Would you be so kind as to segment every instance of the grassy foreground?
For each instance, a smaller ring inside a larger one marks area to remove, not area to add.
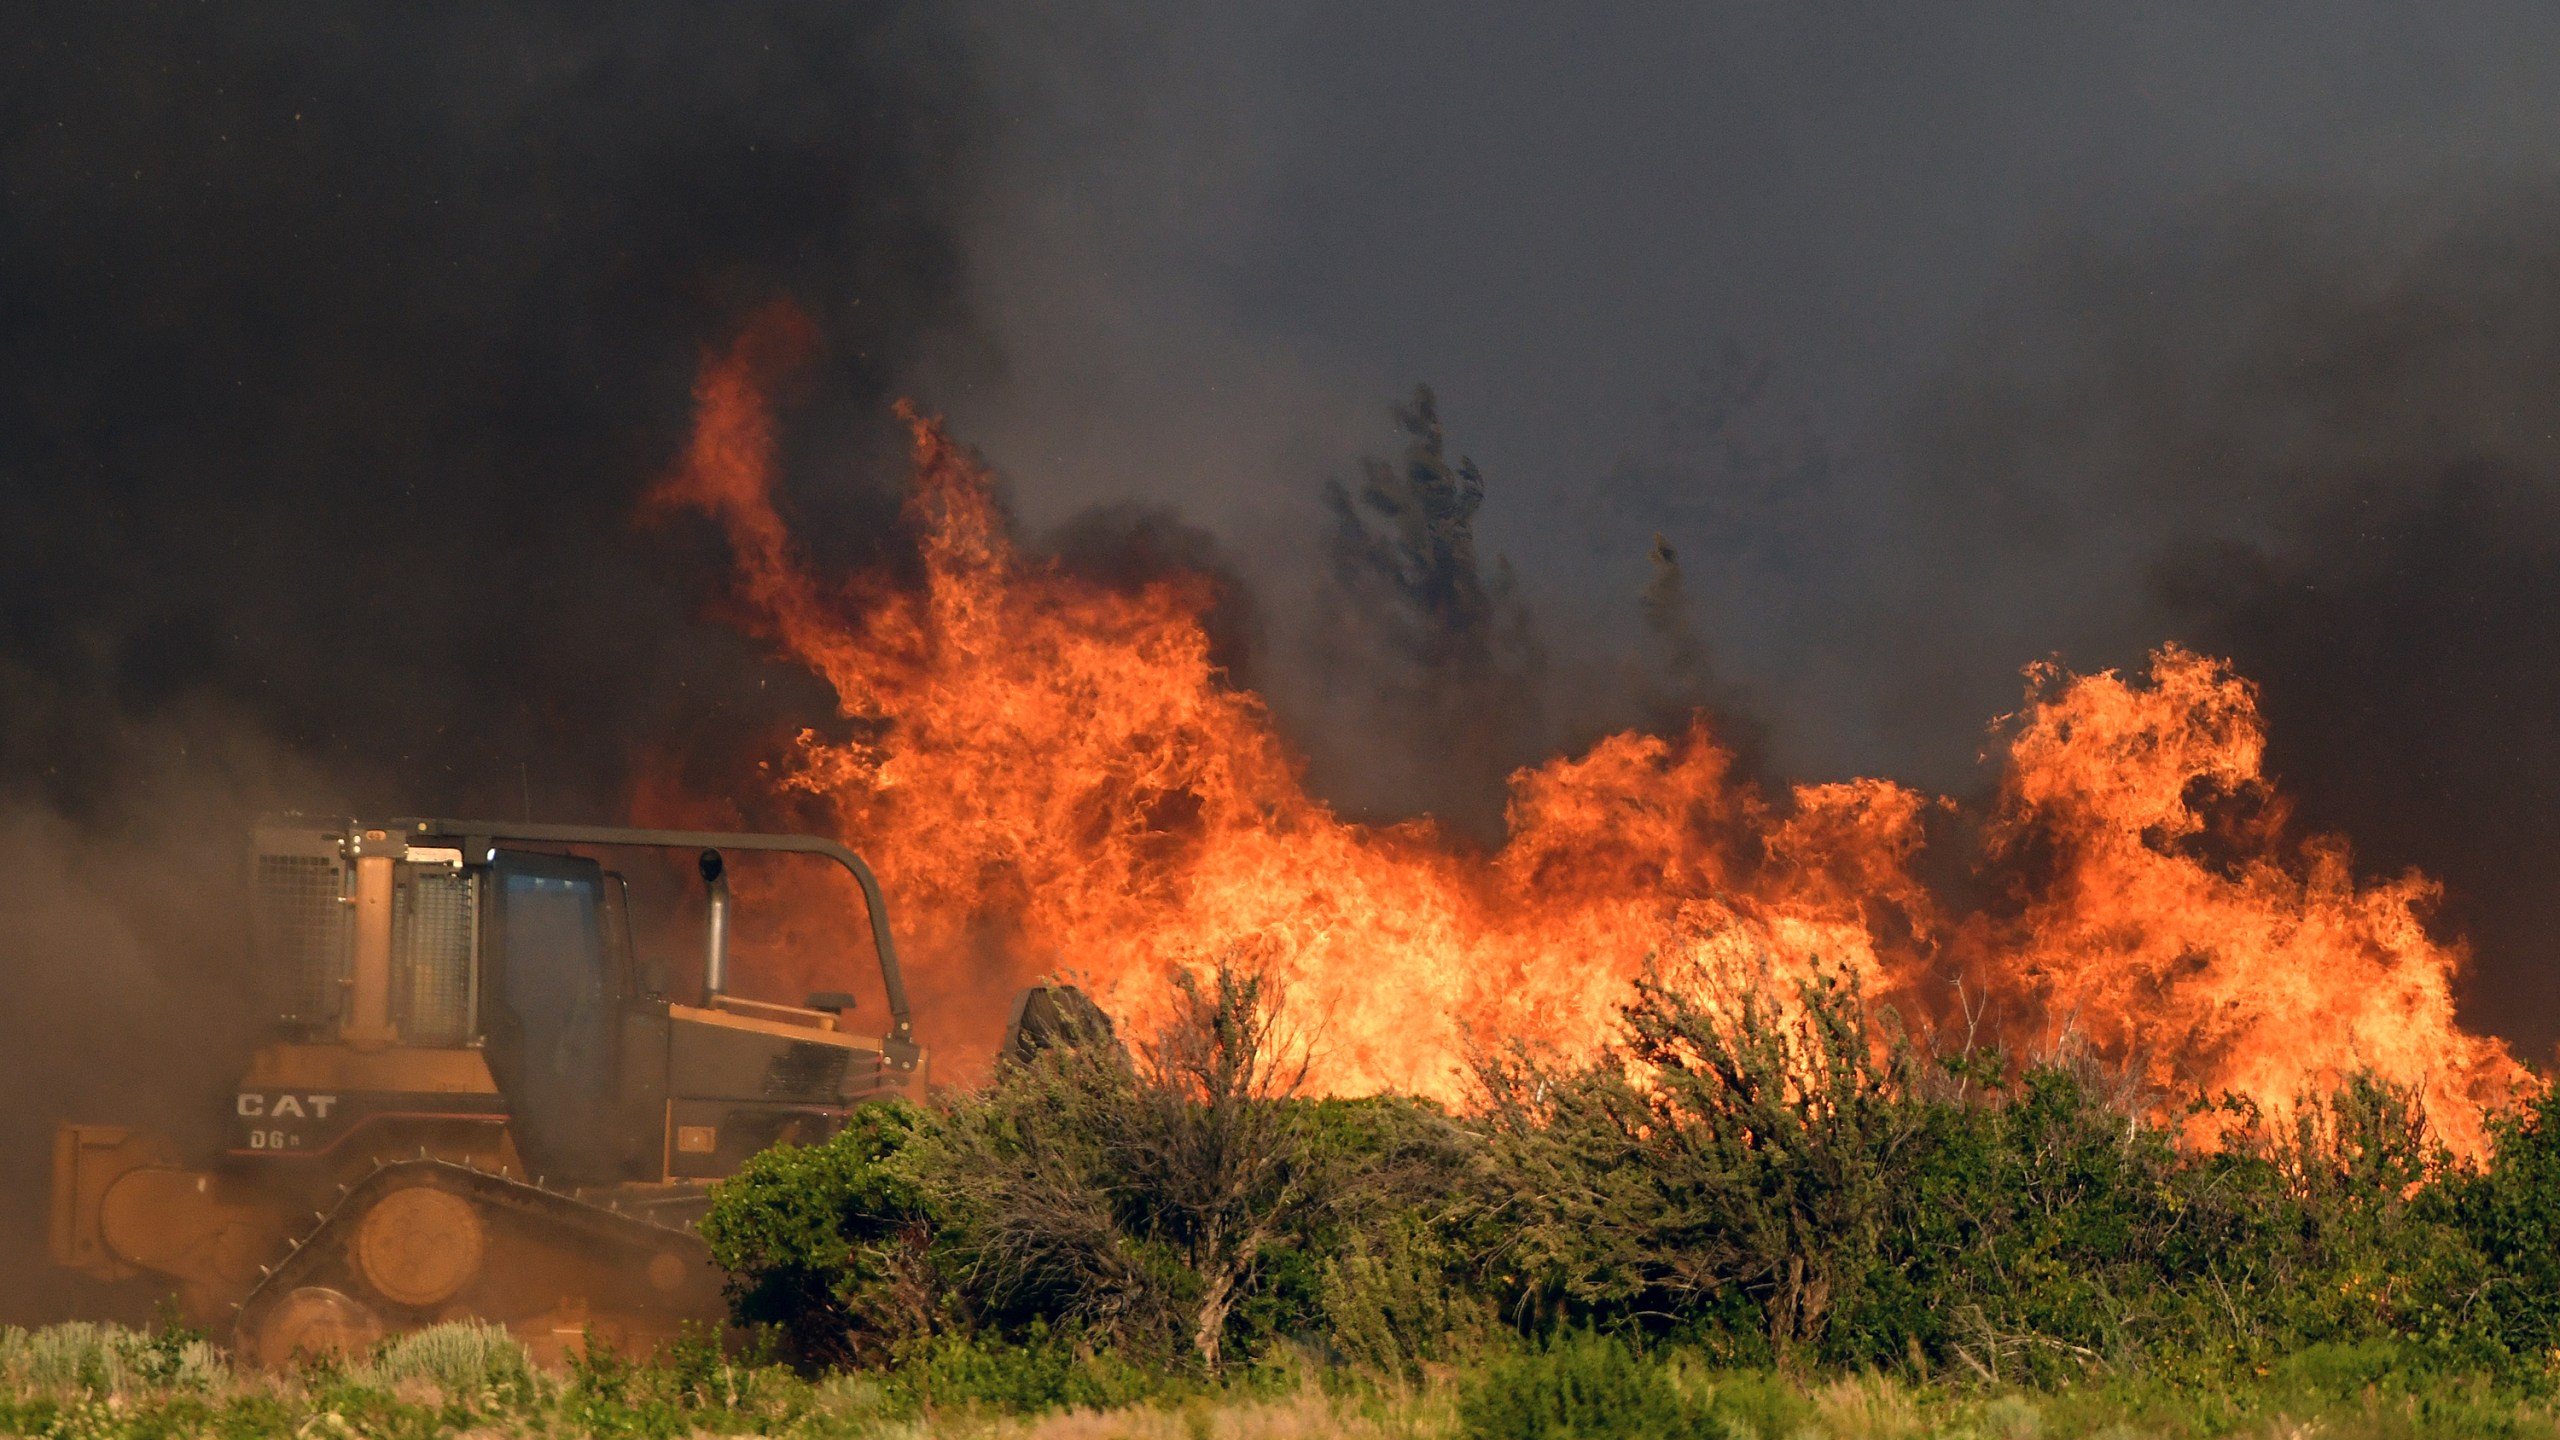
[[[2060,1440],[2243,1435],[2278,1439],[2560,1436],[2560,1374],[2548,1382],[2431,1371],[2414,1353],[2389,1344],[2313,1347],[2264,1368],[2213,1381],[2103,1376],[2052,1391],[1874,1373],[1800,1378],[1764,1371],[1718,1371],[1680,1350],[1641,1357],[1613,1341],[1578,1336],[1543,1350],[1500,1351],[1408,1384],[1299,1361],[1268,1362],[1217,1387],[1154,1380],[1141,1393],[1079,1405],[1029,1393],[986,1370],[944,1364],[806,1380],[781,1367],[742,1365],[704,1344],[635,1364],[608,1356],[555,1373],[533,1368],[504,1332],[466,1322],[391,1341],[361,1362],[272,1376],[238,1369],[203,1340],[84,1324],[0,1331],[0,1434],[49,1437],[644,1436],[1054,1437],[1058,1440],[1274,1440],[1326,1436],[1547,1440],[1551,1437],[1711,1437],[1715,1440]]]

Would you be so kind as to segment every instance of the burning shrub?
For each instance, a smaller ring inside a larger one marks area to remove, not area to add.
[[[1008,1068],[985,1093],[956,1107],[944,1132],[940,1186],[965,1230],[969,1285],[992,1320],[1019,1323],[1033,1317],[1074,1326],[1146,1355],[1192,1354],[1208,1370],[1220,1367],[1231,1333],[1258,1339],[1302,1324],[1315,1304],[1313,1259],[1340,1230],[1386,1158],[1406,1149],[1379,1121],[1396,1107],[1367,1106],[1354,1122],[1347,1107],[1303,1101],[1304,1049],[1286,1039],[1261,978],[1223,966],[1207,981],[1181,977],[1172,1018],[1133,1055],[1098,1035]]]
[[[1991,1053],[1928,1059],[1848,983],[1806,983],[1781,1002],[1760,977],[1653,973],[1639,983],[1622,1040],[1596,1064],[1562,1069],[1516,1053],[1485,1066],[1492,1136],[1521,1226],[1510,1252],[1514,1313],[1535,1326],[1570,1319],[1697,1338],[1729,1361],[1956,1367],[1985,1379],[2045,1381],[2168,1358],[2273,1357],[2304,1345],[2393,1337],[2475,1356],[2498,1343],[2479,1299],[2490,1280],[2478,1234],[2510,1233],[2520,1311],[2550,1307],[2546,1231],[2506,1214],[2560,1218],[2560,1183],[2544,1185],[2531,1161],[2550,1145],[2532,1125],[2508,1130],[2516,1159],[2492,1182],[2463,1173],[2428,1128],[2423,1094],[2361,1075],[2329,1098],[2305,1097],[2278,1124],[2231,1099],[2219,1147],[2182,1149],[2129,1079],[2077,1048],[2022,1066]],[[2466,1230],[2455,1216],[2462,1195],[2481,1217]]]
[[[1638,980],[1622,1041],[1595,1064],[1560,1072],[1519,1050],[1483,1066],[1501,1169],[1515,1180],[1526,1297],[1548,1298],[1594,1314],[1707,1316],[1730,1334],[1748,1305],[1769,1353],[1783,1359],[1822,1342],[1835,1309],[1873,1266],[1897,1191],[1905,1188],[1927,1112],[1915,1100],[1913,1050],[1898,1040],[1872,1044],[1864,1002],[1852,983],[1807,981],[1787,1005],[1778,1003],[1761,973],[1736,977],[1652,967]]]
[[[2239,1096],[2165,1122],[2134,1067],[2108,1067],[2077,1045],[2023,1064],[1994,1052],[1933,1055],[1844,977],[1780,985],[1771,969],[1688,966],[1645,973],[1611,1050],[1578,1066],[1518,1048],[1482,1061],[1483,1111],[1453,1118],[1425,1100],[1302,1098],[1305,1049],[1286,1035],[1262,979],[1236,966],[1177,984],[1174,1018],[1132,1052],[1100,1029],[1055,1044],[942,1110],[871,1109],[830,1145],[769,1153],[721,1190],[707,1226],[743,1319],[781,1326],[803,1361],[900,1365],[920,1391],[1100,1403],[1178,1371],[1217,1373],[1287,1337],[1377,1374],[1418,1379],[1426,1362],[1465,1358],[1507,1321],[1533,1342],[1581,1328],[1700,1345],[1719,1363],[1884,1367],[2038,1384],[2132,1369],[2211,1373],[2319,1347],[2385,1346],[2409,1366],[2498,1363],[2560,1345],[2560,1144],[2555,1101],[2497,1123],[2491,1163],[2467,1169],[2431,1129],[2426,1092],[2366,1075],[2270,1116]],[[1600,1361],[1578,1348],[1522,1383]]]
[[[1175,1015],[1133,1053],[1099,1027],[1002,1066],[987,1088],[934,1112],[901,1103],[864,1109],[828,1144],[768,1150],[719,1187],[704,1225],[740,1323],[776,1327],[802,1365],[912,1363],[965,1378],[1011,1372],[997,1353],[1011,1343],[1048,1357],[1003,1386],[1043,1385],[1103,1349],[1156,1365],[1190,1358],[1209,1371],[1280,1336],[1344,1336],[1336,1349],[1394,1372],[1442,1352],[1449,1336],[1481,1331],[1488,1307],[1456,1277],[1465,1251],[1450,1239],[1449,1217],[1483,1203],[1471,1132],[1426,1102],[1393,1098],[1348,1101],[1303,1099],[1304,1049],[1286,1039],[1263,980],[1225,966],[1207,978],[1179,980]]]

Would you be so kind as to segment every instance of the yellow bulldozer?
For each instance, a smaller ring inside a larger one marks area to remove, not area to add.
[[[193,1322],[231,1335],[236,1353],[273,1366],[303,1354],[356,1351],[384,1335],[465,1316],[500,1323],[552,1361],[592,1336],[641,1351],[722,1314],[721,1279],[695,1229],[712,1183],[773,1143],[822,1141],[865,1101],[922,1091],[925,1077],[879,883],[851,849],[818,837],[429,819],[371,822],[276,817],[255,830],[251,877],[258,965],[288,996],[275,1038],[255,1051],[229,1103],[227,1144],[214,1156],[184,1156],[168,1138],[121,1125],[63,1124],[54,1141],[50,1247],[54,1261],[108,1281],[153,1277],[171,1284]],[[860,885],[889,1015],[878,1036],[849,1030],[850,995],[820,993],[801,1005],[764,1004],[728,994],[729,855],[787,851],[835,861]],[[706,894],[702,992],[689,1004],[655,992],[635,960],[627,882],[588,851],[693,851]]]

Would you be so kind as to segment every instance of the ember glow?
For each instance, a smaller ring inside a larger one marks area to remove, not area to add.
[[[2478,1106],[2503,1101],[2525,1077],[2503,1046],[2456,1025],[2450,994],[2465,955],[2424,928],[2433,886],[2419,876],[2360,886],[2338,839],[2293,840],[2260,770],[2264,735],[2249,685],[2212,660],[2167,647],[2142,678],[2032,670],[2027,707],[2007,723],[2004,779],[1979,863],[2011,893],[1986,912],[1949,916],[1913,873],[1934,799],[1883,779],[1801,786],[1775,796],[1744,782],[1703,724],[1674,735],[1619,734],[1511,777],[1506,843],[1488,855],[1419,820],[1385,827],[1348,823],[1311,795],[1263,703],[1214,667],[1202,618],[1216,596],[1204,578],[1115,590],[1017,550],[980,467],[932,420],[911,414],[916,574],[821,578],[802,564],[770,499],[771,384],[809,345],[805,322],[777,309],[703,367],[693,445],[649,506],[707,511],[730,536],[747,623],[834,688],[852,739],[803,734],[777,785],[816,800],[885,881],[920,1004],[945,1045],[963,1005],[1046,973],[1079,979],[1120,1016],[1145,1024],[1175,971],[1237,956],[1282,981],[1290,1018],[1317,1045],[1316,1083],[1335,1094],[1403,1090],[1460,1101],[1468,1044],[1519,1037],[1571,1056],[1591,1053],[1647,959],[1768,965],[1781,977],[1842,970],[1918,1015],[1947,1012],[1959,984],[2010,1003],[2011,1040],[2050,1045],[2068,1029],[2139,1065],[2165,1096],[2234,1089],[2276,1109],[2360,1066],[2423,1088],[2435,1124],[2461,1150],[2479,1147]],[[669,792],[643,796],[644,820],[701,819],[700,803]]]

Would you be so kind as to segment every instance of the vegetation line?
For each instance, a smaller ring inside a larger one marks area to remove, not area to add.
[[[566,1433],[1260,1435],[1867,1437],[2276,1434],[2560,1434],[2560,1102],[2546,1096],[2492,1122],[2489,1154],[2464,1163],[2432,1138],[2416,1095],[2366,1078],[2272,1116],[2223,1097],[2171,1108],[2084,1052],[2016,1058],[1974,1045],[1936,1054],[1844,981],[1656,970],[1637,985],[1615,1048],[1583,1065],[1510,1048],[1477,1057],[1478,1105],[1459,1115],[1411,1098],[1310,1099],[1303,1050],[1247,963],[1183,984],[1170,1022],[1131,1043],[1088,1021],[947,1104],[872,1106],[826,1144],[769,1150],[719,1189],[703,1231],[728,1273],[736,1332],[626,1359],[598,1339],[565,1376],[534,1371],[502,1330],[447,1325],[284,1376],[242,1374],[200,1337],[86,1326],[0,1332],[0,1433],[44,1435]]]

